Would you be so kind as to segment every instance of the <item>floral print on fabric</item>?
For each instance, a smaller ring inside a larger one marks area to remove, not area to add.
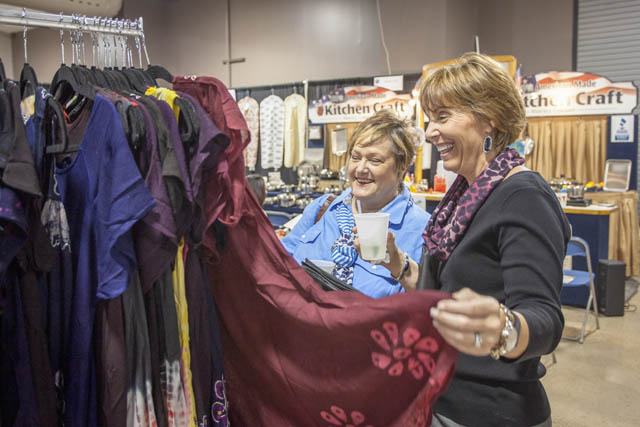
[[[228,403],[225,390],[224,383],[224,377],[220,380],[216,381],[215,386],[215,392],[216,402],[212,406],[212,417],[213,421],[216,426],[227,427],[230,425],[228,418]]]
[[[421,337],[421,333],[417,329],[409,327],[402,332],[401,341],[397,324],[393,322],[385,322],[382,326],[383,332],[377,329],[371,330],[371,337],[385,352],[372,352],[371,356],[374,366],[387,372],[391,376],[401,376],[407,369],[416,380],[420,380],[425,376],[425,372],[431,375],[435,368],[435,361],[432,355],[438,351],[439,345],[431,336]]]
[[[364,415],[358,411],[352,411],[348,416],[345,410],[338,406],[332,405],[329,412],[327,411],[321,411],[320,415],[327,423],[328,421],[331,425],[327,427],[337,426],[354,427],[358,426],[365,427],[374,427],[369,424],[365,424],[366,420]]]

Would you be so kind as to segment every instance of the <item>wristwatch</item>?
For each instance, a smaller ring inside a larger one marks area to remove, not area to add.
[[[503,304],[500,304],[500,309],[505,313],[505,324],[500,334],[499,342],[491,349],[490,353],[493,358],[497,360],[502,356],[512,351],[517,346],[520,329],[520,320],[518,316],[515,316],[511,310]]]
[[[389,272],[391,276],[395,281],[400,282],[408,270],[410,265],[408,253],[404,253],[404,262],[401,270],[397,277],[394,277],[393,273]]]

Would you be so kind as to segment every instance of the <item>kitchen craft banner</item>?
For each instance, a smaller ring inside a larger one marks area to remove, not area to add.
[[[336,123],[361,122],[378,111],[386,108],[393,109],[400,117],[411,118],[415,110],[409,103],[411,98],[410,94],[397,94],[390,90],[381,87],[367,86],[349,86],[334,91],[318,100],[312,101],[309,108],[309,120],[313,123]]]
[[[579,72],[549,72],[526,77],[522,81],[522,90],[526,113],[526,117],[604,114],[630,114],[637,104],[638,91],[632,82],[612,82],[605,77]]]

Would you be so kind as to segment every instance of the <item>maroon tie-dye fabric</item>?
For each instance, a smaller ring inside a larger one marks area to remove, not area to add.
[[[205,184],[210,191],[219,191],[224,197],[206,199],[220,206],[206,206],[210,228],[204,241],[208,257],[209,276],[219,315],[224,354],[225,388],[228,405],[212,407],[214,419],[219,419],[227,411],[232,425],[253,426],[430,426],[432,402],[444,391],[452,377],[457,352],[445,342],[435,330],[428,314],[429,308],[448,295],[434,291],[417,291],[375,300],[359,292],[323,292],[286,252],[276,237],[268,220],[246,183],[242,156],[236,154],[247,142],[243,137],[246,125],[235,104],[224,102],[225,112],[216,112],[214,92],[223,96],[227,89],[213,78],[176,78],[174,88],[190,94],[200,101],[222,131],[228,130],[232,141],[215,169],[205,172]]]

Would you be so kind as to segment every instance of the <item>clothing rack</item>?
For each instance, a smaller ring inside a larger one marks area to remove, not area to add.
[[[102,17],[89,17],[82,15],[68,15],[29,11],[12,9],[0,8],[0,24],[4,24],[22,26],[26,28],[33,27],[82,31],[144,37],[143,22],[142,17],[134,20],[124,19],[118,19]]]

